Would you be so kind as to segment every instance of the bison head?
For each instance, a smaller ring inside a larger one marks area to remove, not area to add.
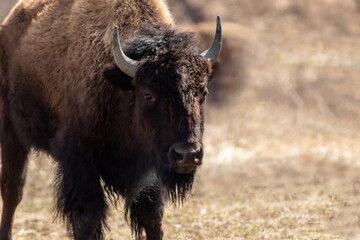
[[[116,26],[114,34],[114,56],[116,64],[121,71],[129,76],[126,82],[124,77],[117,84],[130,89],[134,95],[134,104],[133,119],[138,140],[148,152],[153,160],[157,161],[162,170],[182,178],[187,175],[193,176],[197,167],[202,163],[203,151],[202,141],[204,117],[204,102],[207,91],[208,78],[211,73],[211,65],[215,62],[221,47],[221,31],[220,20],[218,17],[215,39],[210,48],[203,53],[199,54],[194,34],[186,32],[178,32],[172,29],[164,27],[149,27],[139,33],[137,37],[130,41],[124,53],[120,45]]]

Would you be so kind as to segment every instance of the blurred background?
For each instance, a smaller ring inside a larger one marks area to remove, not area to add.
[[[181,209],[168,208],[164,220],[165,237],[171,239],[360,239],[360,27],[360,0],[167,0],[179,28],[196,32],[203,50],[211,43],[215,28],[216,15],[220,15],[223,22],[223,49],[213,74],[208,101],[205,141],[205,164],[199,172],[192,195]],[[65,228],[59,228],[57,222],[52,222],[52,209],[51,182],[53,169],[47,156],[34,152],[30,166],[25,196],[15,219],[15,239],[67,239]],[[122,209],[110,211],[110,229],[106,239],[130,238],[130,231],[120,213]],[[15,1],[0,0],[0,20],[6,16]]]

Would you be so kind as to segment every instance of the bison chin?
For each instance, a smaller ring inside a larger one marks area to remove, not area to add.
[[[181,174],[167,169],[161,172],[162,177],[161,178],[164,185],[166,186],[168,194],[168,197],[174,205],[179,205],[183,203],[183,202],[186,198],[187,193],[191,191],[194,180],[194,178],[196,171],[196,167],[191,173]]]

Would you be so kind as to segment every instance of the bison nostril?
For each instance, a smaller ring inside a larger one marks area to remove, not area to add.
[[[172,157],[174,161],[179,161],[183,160],[183,155],[175,149],[173,149],[171,155],[172,153]]]

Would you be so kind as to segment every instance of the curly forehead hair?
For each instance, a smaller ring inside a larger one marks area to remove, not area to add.
[[[160,26],[152,26],[139,31],[137,37],[129,41],[129,44],[125,50],[127,55],[132,58],[137,60],[141,60],[138,73],[140,77],[146,77],[151,78],[164,87],[169,84],[170,79],[172,83],[177,80],[182,81],[185,79],[189,80],[190,85],[186,87],[195,87],[198,91],[202,91],[207,78],[211,72],[211,65],[207,60],[200,56],[197,42],[194,33],[188,32],[180,32],[174,29]]]
[[[179,32],[176,30],[171,28],[160,26],[150,26],[144,28],[138,32],[136,38],[130,40],[129,52],[129,56],[140,57],[155,56],[159,57],[163,56],[164,57],[168,55],[177,56],[180,58],[190,53],[198,52],[198,45],[193,32]]]

